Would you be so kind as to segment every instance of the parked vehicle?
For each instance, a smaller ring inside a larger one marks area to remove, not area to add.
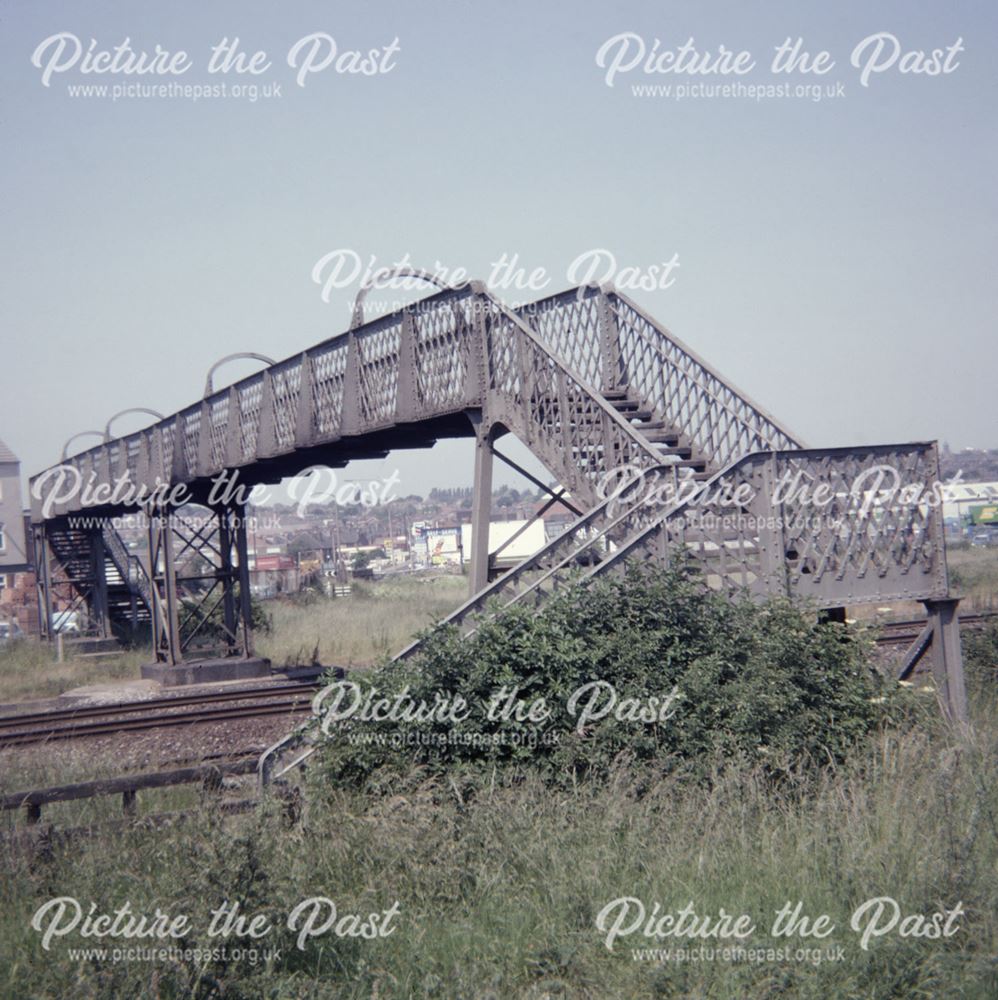
[[[55,612],[52,617],[52,622],[53,632],[65,635],[76,634],[80,634],[80,616],[78,612],[72,611],[63,611],[61,612]]]
[[[23,633],[17,622],[0,622],[0,646],[23,637]]]

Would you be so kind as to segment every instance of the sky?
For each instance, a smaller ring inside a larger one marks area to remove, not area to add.
[[[400,261],[486,278],[503,255],[545,273],[544,295],[569,287],[573,263],[598,250],[614,255],[610,276],[651,275],[673,260],[668,286],[624,291],[812,446],[936,439],[957,447],[998,447],[994,386],[998,372],[996,229],[998,18],[993,3],[661,2],[466,3],[78,2],[0,1],[0,276],[0,316],[5,362],[0,389],[0,433],[30,475],[58,461],[64,440],[133,405],[170,413],[200,398],[207,369],[223,354],[252,350],[280,359],[346,329],[357,282],[324,295],[312,272],[318,260],[338,249],[381,267]],[[464,440],[349,468],[346,475],[364,479],[398,468],[403,495],[471,482],[471,446]],[[185,52],[189,69],[175,76],[83,73],[68,35],[86,49]],[[747,51],[756,66],[742,74],[644,73],[635,53],[674,50],[692,38],[696,54]],[[147,97],[73,92],[70,87],[170,83],[247,89],[247,95]],[[806,52],[835,62],[824,74],[771,71],[776,46],[799,37]],[[262,73],[207,72],[213,45],[234,39]],[[689,88],[744,84],[753,94],[675,97],[679,84]],[[328,42],[315,42],[311,73],[304,63],[316,32],[335,39],[338,60],[320,69]],[[216,385],[249,373],[250,364],[220,370]],[[775,85],[804,88],[802,95],[756,96]],[[639,96],[635,87],[672,86],[669,95]],[[138,429],[144,417],[116,421],[116,434]],[[532,296],[501,288],[509,300]]]

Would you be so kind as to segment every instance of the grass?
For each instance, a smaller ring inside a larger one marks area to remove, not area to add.
[[[878,736],[850,765],[827,769],[815,785],[776,788],[754,771],[718,769],[707,782],[620,772],[607,783],[557,791],[530,778],[511,786],[427,782],[406,797],[374,798],[316,788],[304,825],[290,831],[274,809],[224,823],[206,810],[196,822],[164,832],[135,831],[105,843],[84,842],[39,861],[4,855],[0,883],[0,995],[42,997],[123,996],[333,998],[473,997],[658,998],[991,998],[998,992],[998,733],[992,702],[979,702],[976,728],[966,742],[940,727]],[[226,898],[269,915],[274,930],[256,946],[282,949],[270,964],[189,958],[171,962],[80,961],[68,949],[100,943],[73,933],[43,952],[30,918],[42,902],[65,894],[109,912],[128,901],[136,912],[187,913],[193,929],[185,944],[208,949],[208,912]],[[607,949],[595,918],[607,902],[629,896],[672,912],[692,901],[698,914],[747,913],[759,929],[746,945],[769,946],[772,915],[787,902],[802,901],[806,914],[831,916],[836,929],[820,946],[844,949],[842,961],[670,962],[634,960],[631,949],[674,944],[633,935]],[[951,939],[926,940],[889,933],[863,950],[848,918],[863,901],[876,896],[893,896],[907,913],[929,913],[961,903],[966,913]],[[324,934],[299,949],[283,921],[300,900],[316,896],[333,898],[341,914],[383,912],[398,902],[397,928],[389,937],[369,940]]]
[[[961,607],[965,610],[998,610],[998,547],[974,547],[956,548],[951,545],[946,552],[952,590],[962,598]]]
[[[275,665],[309,663],[316,648],[321,662],[328,665],[351,666],[368,665],[382,656],[401,650],[415,633],[440,619],[464,601],[467,596],[467,577],[453,575],[435,575],[422,577],[397,577],[375,582],[355,581],[350,597],[333,599],[316,596],[309,602],[288,599],[268,601],[264,606],[274,622],[272,634],[259,636],[256,644],[259,653],[270,658]]]
[[[368,665],[384,655],[401,650],[413,634],[443,617],[467,598],[467,578],[454,575],[389,578],[383,581],[354,583],[352,596],[333,600],[313,594],[311,599],[285,599],[262,602],[273,623],[273,632],[256,636],[258,653],[270,658],[275,666],[309,664],[317,647],[323,664],[347,666]],[[0,703],[55,697],[72,688],[139,678],[139,666],[151,658],[149,649],[129,650],[117,656],[99,660],[71,659],[56,664],[53,649],[41,641],[26,639],[0,647]]]
[[[31,699],[51,698],[77,687],[138,678],[140,664],[149,660],[148,652],[141,650],[129,650],[113,657],[97,659],[68,658],[62,663],[56,662],[54,649],[46,643],[33,639],[22,639],[0,647],[0,704]]]
[[[403,794],[368,794],[330,787],[313,771],[303,822],[291,826],[276,801],[267,801],[253,814],[225,819],[188,789],[155,803],[155,809],[192,807],[192,820],[171,828],[130,830],[32,855],[0,845],[0,997],[321,998],[561,998],[855,1000],[998,997],[998,628],[972,644],[967,671],[973,722],[959,732],[934,719],[914,728],[881,730],[844,763],[776,783],[751,766],[718,760],[698,777],[619,765],[606,780],[556,788],[534,776],[406,775]],[[793,948],[817,948],[829,960],[679,961],[636,955],[633,950],[691,944],[634,933],[607,948],[596,918],[607,904],[624,896],[671,913],[691,903],[700,916],[746,913],[757,928],[743,946],[763,949],[786,945],[769,934],[775,912],[799,900],[808,916],[828,915],[835,929],[821,941],[794,939]],[[30,921],[40,906],[60,895],[110,914],[127,902],[136,914],[187,914],[191,929],[180,944],[191,951],[156,961],[79,957],[71,948],[148,946],[152,941],[98,940],[75,931],[43,949]],[[383,623],[385,605],[360,592],[348,601],[275,608],[275,653],[318,641],[324,656],[374,657],[404,625]],[[298,946],[286,918],[298,903],[313,896],[334,899],[340,915],[397,912],[393,934],[368,939],[324,933]],[[896,929],[862,946],[849,916],[874,897],[893,897],[906,915],[964,908],[948,938],[902,937]],[[267,916],[272,929],[259,941],[208,938],[210,911],[226,900]],[[87,759],[68,750],[23,773],[40,784],[92,776]],[[79,823],[118,816],[116,800],[68,805],[58,821]],[[413,620],[461,596],[452,582],[410,603]],[[223,943],[252,950],[238,959],[215,951]],[[97,762],[101,773],[114,773],[113,762]]]

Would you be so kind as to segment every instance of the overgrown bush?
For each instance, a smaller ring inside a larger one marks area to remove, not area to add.
[[[716,755],[776,770],[840,760],[891,711],[902,706],[903,693],[881,681],[868,667],[868,640],[841,625],[819,622],[816,613],[779,599],[759,605],[731,602],[708,591],[686,570],[634,569],[623,579],[569,589],[553,598],[539,616],[520,606],[480,624],[473,636],[462,639],[452,627],[432,630],[422,651],[405,665],[386,665],[365,677],[348,679],[358,687],[327,697],[326,708],[335,708],[338,721],[327,719],[328,742],[324,749],[325,777],[336,783],[370,785],[417,766],[430,773],[499,767],[536,770],[557,783],[604,775],[619,760],[696,769]],[[466,702],[465,716],[368,720],[349,708],[367,699],[392,701],[401,694],[400,706]],[[549,714],[540,720],[487,714],[486,707],[500,690],[513,695],[520,706],[541,705]],[[601,717],[583,720],[582,709],[588,705]],[[572,694],[586,691],[569,712]],[[641,709],[653,717],[641,722]]]

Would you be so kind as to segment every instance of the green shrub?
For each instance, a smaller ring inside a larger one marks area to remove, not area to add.
[[[760,606],[746,602],[734,604],[708,591],[686,570],[634,569],[622,580],[600,581],[589,588],[570,588],[551,599],[541,615],[519,606],[480,624],[474,635],[462,639],[452,627],[431,631],[421,652],[405,665],[387,665],[353,682],[370,697],[391,699],[407,691],[405,705],[461,696],[469,708],[465,720],[329,720],[324,757],[325,777],[335,783],[368,785],[417,765],[431,773],[469,769],[516,768],[536,770],[557,783],[605,775],[618,760],[701,770],[716,756],[764,765],[770,772],[845,759],[852,746],[902,703],[903,693],[879,680],[868,667],[868,640],[841,625],[820,623],[813,612],[779,599]],[[542,700],[551,715],[541,721],[488,718],[484,708],[499,689],[514,692],[523,706]],[[579,688],[603,681],[597,711],[611,704],[610,684],[617,700],[614,709],[580,727],[579,707],[588,703],[588,692],[569,714],[569,699]],[[671,717],[643,723],[617,714],[629,698],[650,709],[654,697],[665,710],[672,692]]]
[[[221,602],[212,607],[210,602],[216,599],[217,594],[208,599],[211,610],[206,621],[199,625],[204,614],[204,608],[199,609],[196,601],[186,598],[181,601],[180,615],[182,639],[186,640],[191,634],[196,632],[195,643],[208,641],[215,642],[225,642],[226,634],[224,626],[224,612]],[[251,628],[255,634],[269,634],[272,629],[272,618],[262,603],[255,598],[251,598]],[[238,607],[239,596],[237,589],[235,599]]]

